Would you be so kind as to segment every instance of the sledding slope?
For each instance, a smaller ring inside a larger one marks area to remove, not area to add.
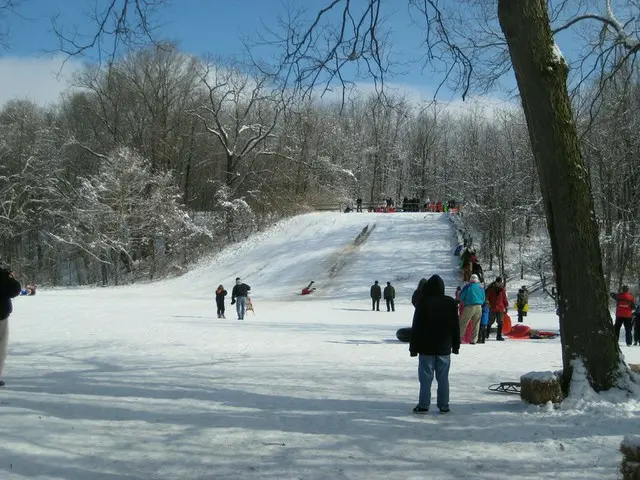
[[[226,250],[184,276],[164,284],[192,296],[210,297],[212,289],[222,283],[229,291],[238,275],[252,287],[252,295],[257,299],[307,301],[324,298],[359,299],[367,298],[370,285],[377,279],[383,287],[388,280],[393,283],[399,296],[410,295],[420,278],[437,273],[443,276],[448,290],[455,290],[455,258],[452,253],[455,246],[451,225],[444,214],[404,213],[389,214],[363,213],[344,214],[326,212],[301,215],[281,222],[268,230]],[[313,279],[318,290],[310,297],[302,298],[298,292]],[[368,231],[358,238],[366,226]]]

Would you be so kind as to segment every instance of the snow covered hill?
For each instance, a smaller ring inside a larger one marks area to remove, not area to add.
[[[395,340],[395,329],[411,324],[413,309],[409,298],[420,277],[441,273],[451,293],[457,284],[452,232],[445,216],[434,214],[321,214],[298,216],[227,250],[181,278],[130,287],[43,290],[34,297],[17,297],[10,323],[10,352],[3,375],[7,385],[0,390],[0,480],[269,480],[476,479],[487,480],[536,479],[615,480],[620,457],[617,448],[624,435],[640,431],[640,402],[604,395],[570,399],[560,409],[526,406],[515,396],[490,393],[486,386],[501,381],[517,381],[523,373],[561,368],[561,350],[559,340],[510,340],[462,347],[459,355],[453,357],[450,377],[452,415],[412,416],[418,393],[416,359],[409,356],[407,345]],[[216,319],[213,289],[221,282],[229,289],[237,275],[251,284],[256,312],[238,321],[229,305],[227,319]],[[393,281],[397,288],[396,312],[371,312],[368,287],[375,281]],[[537,306],[530,311],[526,323],[537,328],[558,329],[556,315]],[[640,347],[621,347],[630,362],[640,363]],[[305,298],[297,294],[311,280],[317,281],[318,292]],[[370,235],[356,246],[353,242],[367,224]]]
[[[329,299],[367,299],[370,285],[377,279],[383,287],[389,280],[395,285],[398,297],[410,296],[421,277],[440,274],[451,292],[455,291],[456,284],[454,250],[455,238],[446,215],[422,213],[387,214],[365,213],[340,214],[324,212],[302,215],[286,220],[238,245],[229,247],[212,261],[197,268],[179,279],[165,282],[165,286],[185,292],[190,296],[210,297],[212,290],[220,283],[230,290],[237,275],[252,287],[252,297],[258,300]],[[312,296],[301,298],[298,292],[313,279],[317,290]],[[359,237],[366,227],[362,242]]]

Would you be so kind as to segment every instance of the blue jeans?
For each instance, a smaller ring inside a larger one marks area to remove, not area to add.
[[[237,314],[239,319],[244,319],[244,317],[246,310],[246,296],[239,296],[237,297],[236,298],[236,308]]]
[[[420,386],[419,400],[418,405],[423,408],[429,408],[431,401],[431,386],[435,375],[438,384],[437,391],[437,405],[439,409],[449,409],[449,382],[448,377],[450,366],[450,355],[442,356],[431,356],[419,354],[419,361],[418,370]]]

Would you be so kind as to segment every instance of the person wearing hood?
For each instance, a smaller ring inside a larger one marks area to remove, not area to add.
[[[425,278],[421,278],[418,284],[416,289],[412,295],[412,299],[411,300],[412,304],[416,309],[417,307],[419,302],[422,297],[423,289],[426,283],[427,283],[427,279]]]
[[[479,331],[482,314],[482,306],[485,302],[485,294],[484,290],[480,284],[478,276],[474,274],[470,277],[470,283],[463,288],[460,295],[460,299],[464,306],[460,319],[460,329],[461,335],[464,335],[470,322],[472,323],[472,333],[470,343],[475,344],[478,340]]]
[[[382,291],[378,281],[376,280],[370,289],[370,296],[372,300],[372,311],[380,311],[380,300],[382,297]]]
[[[225,307],[224,300],[227,293],[222,284],[218,286],[215,293],[216,295],[217,314],[218,318],[225,318]]]
[[[13,310],[12,299],[19,295],[21,290],[21,285],[14,277],[12,272],[8,268],[2,267],[0,269],[0,379],[2,374],[3,368],[7,357],[8,349],[8,319]],[[0,380],[0,386],[5,386],[4,381]]]
[[[251,289],[251,287],[241,281],[240,277],[236,277],[236,283],[232,290],[232,296],[231,305],[236,304],[236,308],[238,319],[243,321],[247,306],[247,299],[248,293]]]
[[[412,357],[419,356],[418,371],[420,385],[418,405],[413,409],[414,413],[424,414],[428,412],[431,401],[431,386],[435,375],[438,384],[437,393],[437,405],[441,413],[449,413],[449,384],[450,354],[459,354],[460,342],[460,328],[456,300],[444,294],[445,288],[443,280],[437,275],[433,275],[423,286],[421,295],[414,313],[409,350]]]

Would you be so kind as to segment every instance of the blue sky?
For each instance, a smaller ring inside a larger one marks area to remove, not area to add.
[[[196,54],[212,54],[224,57],[241,54],[243,36],[256,37],[256,32],[265,30],[263,24],[277,29],[277,17],[286,13],[287,3],[295,9],[303,5],[310,12],[314,13],[328,4],[328,0],[173,0],[160,12],[158,19],[162,25],[158,33],[159,37],[176,41],[182,50]],[[28,95],[38,95],[39,88],[46,90],[44,83],[60,62],[59,57],[52,60],[49,52],[57,50],[58,42],[51,26],[51,18],[57,15],[59,22],[67,28],[79,26],[81,31],[91,32],[94,27],[87,19],[86,13],[97,4],[104,5],[107,0],[23,0],[19,11],[20,17],[13,16],[8,19],[10,30],[10,50],[0,53],[0,89],[14,88],[29,85]],[[414,25],[405,0],[388,0],[382,4],[385,9],[385,27],[391,31],[394,59],[409,63],[392,82],[429,96],[439,81],[414,58],[419,54],[422,31]],[[32,78],[9,80],[7,74],[16,73],[20,62],[27,65]],[[81,60],[75,59],[65,67],[67,74],[80,67]],[[459,93],[444,90],[445,99],[459,98]],[[264,56],[274,55],[274,50],[267,48],[260,51]],[[513,77],[510,73],[506,80],[508,86],[514,86]],[[42,71],[33,71],[36,64],[42,67]],[[501,98],[502,93],[498,91],[491,94]],[[65,75],[56,82],[64,82]],[[1,56],[6,57],[3,65]],[[566,54],[565,46],[560,44]]]

